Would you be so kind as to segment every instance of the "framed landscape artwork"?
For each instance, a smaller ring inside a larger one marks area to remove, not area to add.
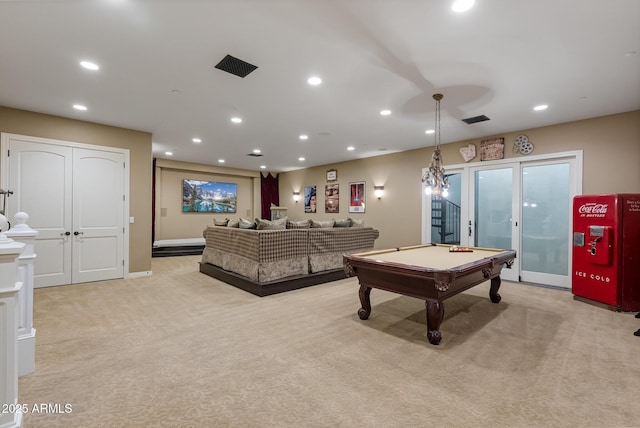
[[[183,193],[182,212],[208,213],[236,213],[237,199],[237,184],[211,181],[204,181],[183,179]]]
[[[349,213],[365,213],[365,182],[354,182],[349,184],[350,188],[349,203]]]

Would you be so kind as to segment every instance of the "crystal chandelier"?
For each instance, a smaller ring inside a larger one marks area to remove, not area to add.
[[[443,94],[434,94],[433,97],[436,102],[435,117],[435,145],[431,160],[427,170],[422,177],[422,182],[426,184],[425,191],[426,195],[433,195],[437,197],[447,197],[448,193],[449,183],[448,179],[445,175],[445,170],[442,165],[442,160],[440,144],[440,102],[443,97]]]

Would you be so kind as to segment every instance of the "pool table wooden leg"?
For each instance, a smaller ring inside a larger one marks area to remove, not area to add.
[[[440,330],[440,326],[444,316],[444,305],[442,302],[430,300],[426,300],[425,305],[426,305],[427,327],[427,337],[430,343],[434,345],[438,345],[442,338]]]
[[[501,297],[499,293],[498,292],[501,285],[501,281],[500,276],[497,276],[491,279],[490,292],[490,300],[494,303],[498,303],[501,301]]]
[[[362,307],[358,311],[358,315],[360,319],[364,320],[368,319],[371,312],[370,294],[372,288],[361,284],[359,291],[359,296],[361,303]]]

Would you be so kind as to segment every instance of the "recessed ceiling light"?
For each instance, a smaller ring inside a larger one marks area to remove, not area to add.
[[[435,130],[431,129],[429,129],[424,132],[427,134],[434,134],[435,132]]]
[[[241,123],[242,121],[243,120],[239,117],[232,117],[231,120],[233,123]]]
[[[78,104],[74,104],[73,107],[73,108],[77,110],[86,111],[87,109],[87,107],[83,105]]]
[[[303,134],[299,136],[299,139],[302,140],[307,140],[309,138],[308,135]]]
[[[191,140],[195,143],[200,143],[203,141],[199,138],[194,138]]]
[[[473,6],[475,1],[473,0],[456,0],[453,4],[451,9],[455,12],[463,12],[468,10]]]
[[[348,146],[347,149],[348,151],[352,151],[356,149],[355,148],[354,146]]]
[[[90,70],[99,70],[100,67],[96,64],[92,62],[88,61],[81,61],[80,64],[83,67]]]
[[[260,149],[254,149],[253,152],[254,154],[258,154],[262,152],[261,151]]]
[[[315,86],[319,85],[322,83],[322,79],[320,77],[314,76],[312,77],[311,77],[307,80],[308,84]]]
[[[298,160],[301,161],[305,161],[305,158],[303,157],[299,157]]]
[[[218,163],[225,163],[225,160],[223,159],[218,159]]]
[[[548,107],[549,106],[545,104],[543,105],[539,105],[534,107],[534,109],[535,111],[539,111],[546,110]]]
[[[171,156],[173,155],[173,152],[168,151],[164,153],[166,154],[164,155]]]
[[[266,165],[260,165],[260,169],[266,169]]]
[[[387,116],[391,114],[391,110],[385,109],[380,111],[380,115],[385,116]]]

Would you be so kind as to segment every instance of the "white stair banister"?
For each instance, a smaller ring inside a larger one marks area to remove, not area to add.
[[[33,300],[34,278],[34,262],[37,256],[34,252],[34,245],[38,232],[30,228],[27,223],[29,216],[24,212],[15,213],[13,226],[4,234],[15,241],[26,244],[18,259],[18,273],[17,281],[22,282],[22,287],[18,296],[18,351],[19,377],[33,372],[35,368],[35,350],[36,330],[33,326]]]
[[[23,284],[17,280],[17,260],[26,245],[12,240],[3,233],[0,233],[0,330],[0,380],[0,403],[7,406],[7,412],[0,412],[0,427],[7,428],[22,427],[22,414],[18,405],[18,295]]]

